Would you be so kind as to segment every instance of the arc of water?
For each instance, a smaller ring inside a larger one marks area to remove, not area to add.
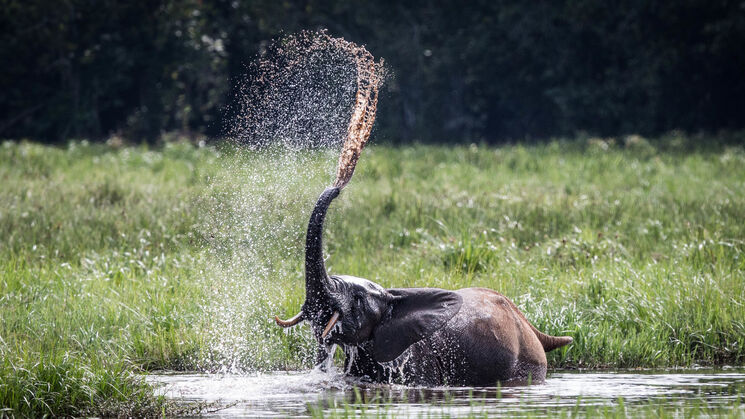
[[[369,138],[375,119],[377,106],[378,92],[381,80],[378,70],[379,65],[375,63],[373,56],[363,47],[352,45],[358,74],[357,81],[357,89],[354,108],[348,128],[347,135],[339,160],[336,179],[334,183],[334,187],[344,188],[350,181],[361,153]]]

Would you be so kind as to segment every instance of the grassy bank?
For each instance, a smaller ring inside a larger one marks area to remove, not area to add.
[[[295,154],[239,151],[171,144],[155,150],[76,143],[60,148],[6,141],[0,148],[0,404],[15,414],[152,414],[174,408],[152,394],[136,373],[155,369],[252,370],[308,368],[312,358],[312,343],[304,326],[286,335],[271,324],[271,314],[294,315],[303,299],[302,252],[305,224],[315,199],[332,177],[335,156],[329,152]],[[745,363],[745,151],[740,147],[689,148],[687,138],[668,138],[650,142],[637,138],[615,143],[600,140],[560,142],[534,146],[478,147],[373,147],[364,152],[354,179],[331,208],[325,237],[330,271],[366,277],[387,286],[490,287],[512,298],[540,330],[574,336],[574,344],[549,356],[552,367],[658,367]]]

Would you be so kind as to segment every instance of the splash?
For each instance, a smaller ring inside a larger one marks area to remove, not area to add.
[[[299,245],[302,239],[302,227],[306,222],[307,202],[312,200],[315,194],[308,190],[308,185],[322,187],[328,178],[330,153],[313,153],[245,152],[238,150],[235,155],[224,159],[230,168],[211,174],[209,195],[201,198],[204,215],[201,228],[207,243],[200,287],[204,290],[203,311],[199,319],[202,329],[204,352],[196,355],[194,368],[204,371],[230,373],[275,369],[282,366],[281,353],[288,342],[292,341],[299,354],[297,362],[306,364],[312,357],[312,349],[297,337],[300,333],[293,331],[287,336],[275,333],[267,315],[283,308],[276,305],[283,300],[283,292],[292,294],[293,288],[302,283],[302,249]]]
[[[340,38],[331,37],[325,30],[318,32],[304,31],[275,41],[265,48],[259,59],[250,65],[248,71],[248,80],[240,86],[239,118],[228,130],[237,141],[253,148],[262,148],[274,146],[294,150],[311,148],[336,147],[352,138],[360,149],[368,139],[375,116],[378,89],[385,76],[383,62],[375,63],[371,54],[363,47]]]
[[[288,311],[303,302],[303,238],[310,205],[336,170],[336,185],[342,187],[349,182],[362,149],[369,138],[375,116],[378,91],[384,77],[382,62],[377,62],[363,47],[325,33],[302,32],[271,42],[256,62],[249,66],[249,76],[241,88],[239,115],[229,132],[236,146],[220,151],[231,155],[218,157],[226,168],[209,174],[211,193],[201,199],[204,216],[200,228],[206,241],[202,286],[205,291],[201,319],[205,351],[194,356],[192,367],[203,371],[232,373],[305,367],[313,363],[315,347],[303,325],[285,334],[275,328],[269,313]],[[282,354],[289,350],[293,351],[292,358]]]
[[[336,179],[334,186],[342,189],[350,181],[361,153],[369,138],[374,123],[377,106],[378,90],[382,80],[380,76],[382,68],[382,63],[376,64],[371,54],[362,47],[352,44],[348,46],[354,54],[357,68],[357,90],[354,109],[349,124],[347,134],[339,160]]]

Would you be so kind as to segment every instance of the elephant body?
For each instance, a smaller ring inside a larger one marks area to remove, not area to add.
[[[469,288],[453,291],[463,299],[460,310],[440,329],[412,345],[394,361],[382,363],[376,361],[369,346],[344,347],[346,357],[345,368],[351,375],[358,376],[377,382],[397,382],[408,385],[492,386],[498,382],[509,384],[540,383],[545,379],[547,367],[545,352],[536,330],[510,300],[493,290],[482,288]]]

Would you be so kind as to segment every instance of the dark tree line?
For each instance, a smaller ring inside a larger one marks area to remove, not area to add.
[[[219,136],[232,116],[229,104],[248,64],[271,38],[301,30],[327,28],[330,34],[366,45],[376,57],[384,57],[394,75],[382,94],[377,129],[381,137],[394,141],[492,141],[574,134],[579,131],[600,135],[635,133],[653,135],[673,129],[704,131],[745,128],[745,2],[716,0],[643,1],[525,1],[503,0],[441,1],[333,0],[329,1],[225,0],[0,0],[0,137],[63,141],[71,137],[104,138],[116,132],[134,140],[151,140],[168,131]]]

